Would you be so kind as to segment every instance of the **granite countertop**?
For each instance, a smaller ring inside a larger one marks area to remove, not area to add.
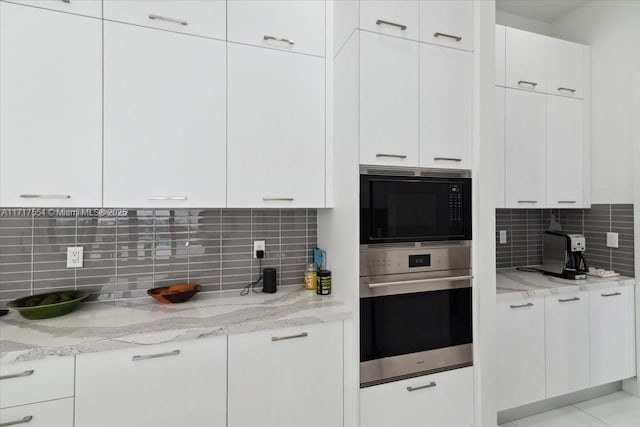
[[[620,286],[635,285],[635,279],[631,277],[621,276],[606,278],[601,278],[588,275],[586,280],[568,280],[546,275],[541,272],[533,272],[521,271],[514,269],[497,269],[496,284],[498,301],[502,301],[530,297],[574,292],[580,290],[585,290],[611,287],[613,283]]]
[[[216,293],[202,293],[186,303],[171,305],[162,304],[148,297],[110,302],[81,303],[74,312],[64,316],[43,320],[29,320],[22,318],[16,311],[0,318],[0,363],[36,360],[49,357],[110,350],[127,347],[242,333],[254,331],[326,322],[351,318],[353,310],[334,295],[321,296],[312,291],[306,291],[301,287],[280,287],[275,294],[252,293],[246,296],[240,296],[239,291]]]

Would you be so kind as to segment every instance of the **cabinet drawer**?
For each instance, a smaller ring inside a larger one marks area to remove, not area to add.
[[[455,1],[445,0],[421,0],[420,5],[420,40],[427,43],[435,44],[469,51],[473,51],[473,3],[469,0],[459,0]]]
[[[419,36],[419,2],[408,0],[369,0],[360,2],[360,28],[382,34],[414,40],[418,40]]]
[[[467,427],[473,424],[473,367],[468,367],[365,388],[360,391],[360,403],[361,427],[387,427],[392,426],[415,427],[429,426],[448,427]]]
[[[226,2],[222,0],[209,0],[205,1],[193,0],[170,0],[166,1],[154,0],[104,0],[104,19],[156,28],[171,31],[219,39],[225,40],[226,34]]]
[[[0,425],[5,425],[33,427],[74,427],[74,421],[73,416],[74,402],[72,398],[57,400],[21,406],[13,408],[0,409]]]
[[[282,50],[320,56],[325,56],[325,2],[321,0],[286,0],[282,1],[228,0],[228,40],[236,42]]]
[[[22,362],[5,365],[0,365],[0,408],[3,408],[49,400],[73,396],[74,392],[74,357],[58,357],[30,362]]]
[[[5,0],[8,2],[27,5],[47,9],[98,18],[102,18],[102,0],[63,1],[61,0]]]

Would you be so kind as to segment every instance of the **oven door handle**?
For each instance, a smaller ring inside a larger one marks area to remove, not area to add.
[[[405,285],[418,284],[437,282],[448,281],[461,281],[466,280],[473,279],[473,276],[469,275],[463,276],[441,277],[436,278],[422,279],[389,282],[375,283],[369,283],[368,286],[371,289],[379,288],[384,287]]]

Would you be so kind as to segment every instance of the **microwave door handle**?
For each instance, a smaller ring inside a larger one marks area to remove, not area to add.
[[[369,283],[368,286],[371,289],[379,288],[383,287],[396,286],[416,284],[428,283],[446,281],[457,281],[468,280],[474,278],[470,274],[465,276],[440,277],[436,278],[422,279],[402,281],[387,282],[375,283]]]

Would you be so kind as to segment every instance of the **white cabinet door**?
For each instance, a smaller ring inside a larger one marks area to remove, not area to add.
[[[497,324],[498,382],[498,409],[503,410],[545,399],[545,357],[544,298],[523,298],[522,300],[507,302],[498,302],[497,307]]]
[[[226,39],[226,2],[222,0],[125,0],[104,0],[104,19],[156,28],[164,30],[196,35],[224,40]]]
[[[501,87],[495,87],[496,95],[496,148],[497,152],[496,157],[495,173],[496,185],[496,208],[506,208],[505,195],[505,110],[505,88]]]
[[[636,374],[635,363],[634,293],[634,286],[612,286],[608,289],[590,290],[589,295],[590,307],[589,312],[591,331],[591,385],[594,386],[632,377]]]
[[[547,208],[584,208],[583,196],[584,192],[584,169],[583,165],[584,139],[584,101],[577,99],[546,95],[546,180]]]
[[[228,41],[319,56],[325,56],[325,0],[259,0],[228,0]]]
[[[424,42],[471,51],[473,50],[473,2],[470,0],[458,0],[454,1],[446,0],[420,0],[420,40]]]
[[[4,409],[0,409],[0,426],[18,426],[23,425],[29,427],[74,427],[74,398],[62,399]]]
[[[506,27],[498,25],[496,25],[495,34],[495,84],[499,86],[505,86],[506,56],[505,58],[506,42]]]
[[[545,338],[546,360],[546,398],[548,398],[588,388],[590,383],[589,378],[590,363],[589,358],[589,309],[588,292],[584,291],[567,294],[545,296]]]
[[[584,66],[584,46],[573,42],[551,38],[547,38],[547,93],[578,98],[584,98],[584,77],[585,73]]]
[[[111,22],[105,22],[105,40],[104,195],[104,205],[112,207],[224,207],[226,202],[226,47],[224,42]]]
[[[343,425],[343,357],[342,322],[310,325],[298,327],[229,336],[228,397],[228,427],[258,427],[267,426],[290,427],[337,427]]]
[[[420,24],[419,3],[417,0],[369,0],[360,2],[360,29],[388,35],[415,40],[419,39]]]
[[[25,206],[67,207],[102,206],[102,21],[91,18],[2,2],[0,6],[0,50],[2,57],[0,64],[0,115],[2,122],[0,129],[0,207]]]
[[[472,53],[464,51],[426,44],[420,44],[420,149],[420,167],[437,168],[472,169],[472,72],[473,62]]]
[[[506,86],[508,87],[524,89],[544,93],[546,89],[546,43],[547,37],[532,33],[512,28],[506,28]]]
[[[470,427],[473,423],[473,367],[468,367],[365,388],[360,390],[360,407],[361,427],[388,427],[392,426],[413,427],[433,426],[444,427]]]
[[[64,12],[98,18],[102,18],[102,0],[83,0],[79,1],[63,0],[2,0],[8,2],[26,5]]]
[[[226,360],[227,356],[226,337],[216,337],[190,341],[148,346],[141,346],[131,349],[81,354],[77,356],[76,375],[75,427],[106,427],[121,426],[154,427],[194,426],[203,427],[226,427]]]
[[[419,162],[419,43],[403,39],[365,32],[361,32],[360,39],[360,163],[371,165],[404,166],[417,167]]]
[[[546,95],[511,89],[506,89],[506,124],[505,128],[506,142],[506,172],[505,176],[506,188],[506,208],[543,208],[546,201],[545,166],[546,115],[545,113]]]
[[[300,207],[319,208],[324,206],[325,148],[325,100],[324,79],[325,62],[322,58],[242,45],[228,44],[228,207]]]

